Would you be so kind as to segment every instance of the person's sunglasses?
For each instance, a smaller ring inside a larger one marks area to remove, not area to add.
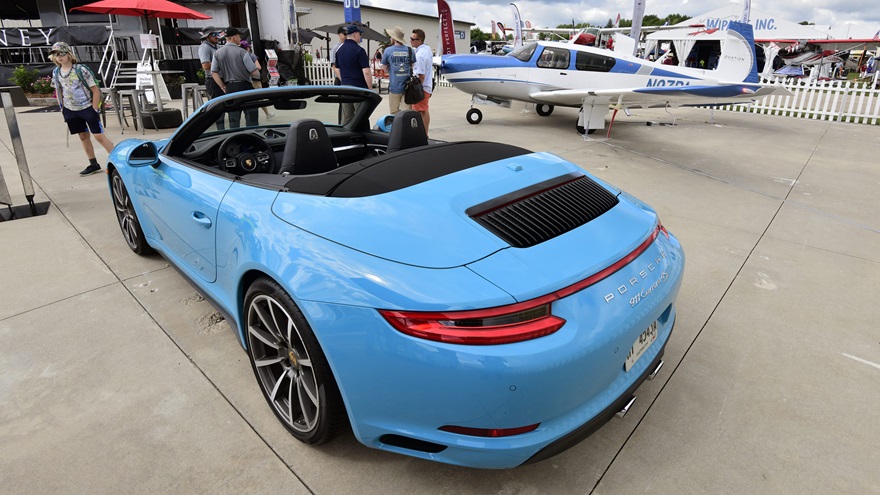
[[[420,41],[420,39],[418,38],[410,38],[411,41]]]

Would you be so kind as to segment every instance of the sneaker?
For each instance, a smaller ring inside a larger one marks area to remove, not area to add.
[[[82,177],[97,173],[102,171],[102,169],[100,165],[91,165],[90,163],[90,165],[78,174]]]

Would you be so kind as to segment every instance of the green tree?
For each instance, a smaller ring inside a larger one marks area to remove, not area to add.
[[[593,27],[588,23],[578,23],[576,24],[561,24],[556,26],[556,28],[565,29],[581,29],[589,27]]]
[[[476,27],[472,27],[470,32],[471,36],[471,41],[487,41],[491,39],[491,33],[483,32],[480,28]]]
[[[804,25],[815,25],[815,23],[811,22],[804,20],[806,21],[801,21],[797,24]]]
[[[664,22],[668,22],[670,26],[676,24],[692,19],[690,18],[692,17],[684,15],[675,13],[677,14],[671,14],[665,17]]]
[[[653,14],[648,14],[643,17],[642,24],[644,26],[659,26],[663,24],[664,20]]]

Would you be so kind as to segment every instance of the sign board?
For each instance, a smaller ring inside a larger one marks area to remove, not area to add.
[[[136,88],[158,84],[158,88],[155,88],[159,93],[163,101],[171,101],[171,97],[163,78],[160,73],[152,68],[149,62],[139,63],[137,71]],[[153,91],[146,91],[145,94],[149,103],[155,103],[155,95]]]
[[[158,36],[149,34],[140,34],[140,47],[143,49],[158,49]]]

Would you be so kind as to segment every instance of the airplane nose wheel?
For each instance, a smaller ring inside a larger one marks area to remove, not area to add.
[[[482,119],[482,112],[478,109],[472,108],[466,112],[466,118],[469,123],[475,125],[480,123]]]

